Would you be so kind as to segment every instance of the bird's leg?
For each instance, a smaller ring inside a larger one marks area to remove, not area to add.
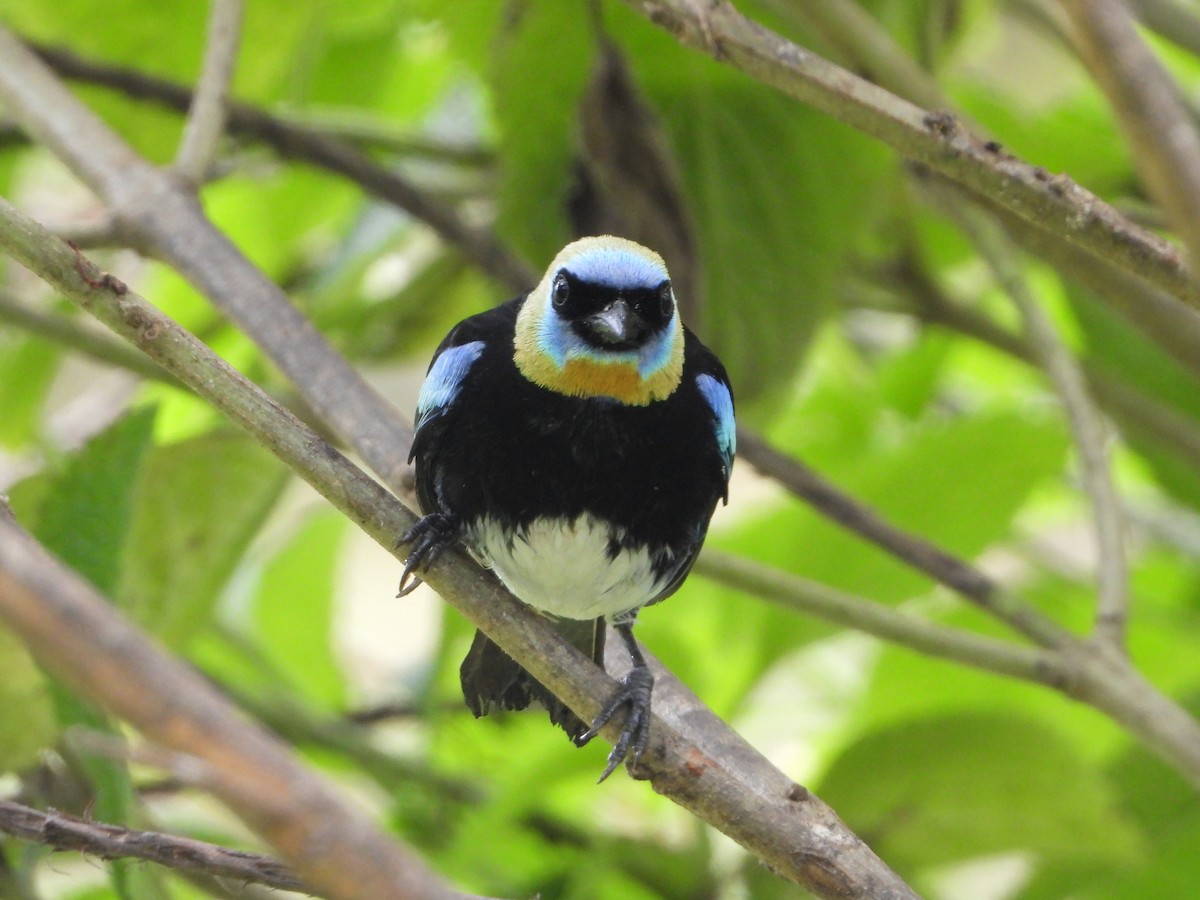
[[[603,782],[627,756],[632,748],[632,762],[636,765],[648,744],[651,715],[651,700],[654,678],[633,636],[632,620],[612,625],[625,643],[632,662],[632,668],[622,680],[617,692],[596,717],[588,730],[576,739],[577,745],[582,746],[595,737],[601,728],[622,708],[628,708],[625,724],[609,755],[607,766],[598,781]]]
[[[416,573],[434,562],[441,552],[458,537],[459,523],[457,516],[439,512],[424,516],[403,534],[397,546],[409,543],[413,545],[406,559],[399,585],[397,597],[404,597],[421,584],[421,579]]]

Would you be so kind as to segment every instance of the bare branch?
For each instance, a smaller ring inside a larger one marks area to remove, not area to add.
[[[1200,309],[1200,298],[1192,297],[1178,251],[1168,242],[1128,221],[1109,205],[1065,177],[1052,178],[1043,170],[995,149],[958,126],[953,116],[932,114],[790,42],[737,12],[730,3],[692,0],[626,0],[632,6],[687,44],[876,138],[905,155],[1044,230],[1054,232],[1097,257],[1108,259],[1161,287],[1177,299]]]
[[[114,224],[108,217],[96,221],[74,222],[64,224],[54,229],[56,234],[64,240],[77,246],[81,249],[94,249],[120,247],[121,242]]]
[[[78,351],[99,361],[125,369],[142,377],[171,384],[179,385],[175,379],[141,353],[130,349],[126,344],[63,316],[56,316],[33,309],[0,293],[0,321],[23,329],[31,333]]]
[[[77,851],[108,860],[126,858],[146,860],[169,868],[201,871],[213,876],[293,891],[302,890],[303,886],[296,874],[279,861],[257,854],[228,848],[197,840],[158,832],[133,830],[118,826],[88,821],[56,811],[44,812],[13,802],[0,800],[0,832],[31,842],[46,845],[58,850]]]
[[[1194,6],[1177,0],[1131,0],[1130,4],[1139,19],[1149,28],[1195,55],[1200,55],[1200,19]]]
[[[1029,346],[1058,393],[1068,418],[1079,457],[1083,487],[1092,504],[1097,555],[1097,584],[1096,637],[1122,646],[1128,617],[1129,593],[1122,508],[1111,477],[1106,430],[1088,392],[1084,376],[1030,290],[1011,243],[997,225],[954,196],[947,209],[974,244],[1022,316]]]
[[[0,96],[28,130],[58,154],[107,204],[112,217],[127,237],[172,263],[184,277],[211,298],[250,335],[295,385],[305,385],[305,400],[320,419],[355,447],[372,468],[393,488],[402,491],[412,428],[380,397],[268,279],[205,217],[196,200],[173,179],[138,156],[59,81],[28,49],[0,26]]]
[[[841,50],[874,81],[912,102],[929,109],[944,109],[949,107],[949,101],[937,81],[906,52],[863,6],[853,0],[823,0],[819,3],[793,5],[796,11],[830,42]]]
[[[1052,651],[1039,650],[933,623],[810,580],[710,548],[701,553],[695,568],[697,573],[726,585],[847,628],[853,628],[937,658],[947,659],[964,665],[1043,684],[1062,691],[1073,680],[1062,666],[1060,657]]]
[[[230,88],[240,44],[243,13],[243,0],[211,0],[206,43],[201,75],[198,81],[175,163],[175,169],[195,187],[203,184],[214,161],[224,132]]]
[[[1200,315],[1192,308],[1184,306],[1143,280],[1026,219],[1000,211],[1009,231],[1027,251],[1044,259],[1077,282],[1085,286],[1170,353],[1184,367],[1200,375]],[[937,82],[915,63],[876,20],[852,0],[830,0],[818,4],[802,4],[804,17],[848,54],[854,65],[873,74],[882,85],[912,101],[932,107],[951,108]],[[916,180],[942,184],[951,184],[920,167],[915,167]],[[970,193],[960,188],[961,203],[970,199]],[[950,192],[943,190],[942,195],[948,200]],[[1058,12],[1056,7],[1044,11]]]
[[[282,744],[246,719],[192,670],[168,656],[131,625],[87,583],[54,559],[19,527],[6,509],[0,509],[0,616],[46,666],[80,693],[131,723],[163,745],[191,755],[221,777],[213,787],[223,801],[290,860],[304,880],[316,893],[349,900],[365,895],[392,898],[450,897],[450,893],[412,853],[382,835],[366,815],[348,805],[331,787],[300,764]]]
[[[396,432],[395,413],[384,406],[372,412],[359,402],[366,387],[350,376],[332,393],[320,377],[327,366],[345,367],[286,301],[162,174],[138,159],[12,38],[0,31],[0,91],[19,118],[101,194],[129,233],[170,261],[205,292],[224,306],[314,400],[313,405],[376,469],[400,480],[409,439],[406,433],[381,446],[376,437],[382,424]],[[777,871],[823,895],[910,897],[912,892],[820,801],[785,777],[699,704],[689,707],[686,721],[668,721],[672,704],[659,703],[652,740],[638,774],[648,774],[657,789],[745,845]],[[187,334],[60,244],[31,239],[37,227],[11,209],[14,253],[176,374],[189,372],[183,380],[259,438],[382,545],[390,549],[415,518],[321,440],[270,403]],[[444,554],[425,580],[584,718],[593,718],[615,687],[528,608],[516,602],[461,551]],[[655,688],[661,700],[672,695],[675,679],[663,679]],[[614,722],[603,731],[611,739],[618,727]],[[294,340],[279,332],[296,329]]]
[[[1074,26],[1074,34],[1083,59],[1108,98],[1129,143],[1133,163],[1187,249],[1191,266],[1200,265],[1200,136],[1173,80],[1137,33],[1128,7],[1118,0],[1062,0]]]

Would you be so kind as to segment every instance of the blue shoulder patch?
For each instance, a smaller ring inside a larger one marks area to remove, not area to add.
[[[696,383],[701,393],[713,411],[716,429],[715,435],[724,464],[726,481],[728,479],[736,449],[736,428],[732,396],[728,387],[713,376],[702,374],[696,377]]]
[[[449,348],[441,353],[435,360],[420,389],[417,404],[416,428],[420,428],[423,423],[441,414],[453,403],[462,387],[462,383],[470,368],[483,352],[485,344],[481,340]]]

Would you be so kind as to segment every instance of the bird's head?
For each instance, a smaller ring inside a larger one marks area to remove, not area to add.
[[[609,397],[629,405],[644,405],[671,395],[682,378],[684,336],[665,263],[656,253],[630,240],[609,236],[583,238],[566,246],[554,259],[538,286],[529,294],[519,313],[515,337],[515,361],[526,378],[548,389],[573,397]]]

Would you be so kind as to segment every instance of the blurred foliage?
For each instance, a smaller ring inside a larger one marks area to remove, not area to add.
[[[740,418],[893,521],[967,558],[983,558],[1043,611],[1072,628],[1087,629],[1093,605],[1087,515],[1061,410],[1041,377],[1003,350],[939,320],[921,300],[931,289],[1014,335],[1016,318],[966,241],[928,205],[905,165],[876,143],[677,43],[624,5],[531,0],[315,2],[249,2],[235,96],[332,132],[487,226],[537,270],[572,233],[571,204],[580,200],[578,111],[604,38],[614,43],[674,155],[701,272],[696,330],[722,355],[738,393]],[[322,768],[376,800],[392,827],[461,888],[497,896],[560,898],[788,898],[802,895],[641,784],[619,778],[595,787],[605,748],[574,749],[537,713],[473,720],[458,700],[457,669],[472,629],[452,610],[422,639],[407,625],[363,625],[357,606],[387,610],[399,568],[294,485],[282,466],[190,395],[107,369],[0,320],[0,486],[29,530],[149,630],[234,693]],[[944,898],[1189,897],[1200,883],[1200,807],[1187,784],[1101,714],[1037,687],[878,644],[699,578],[641,619],[639,636],[708,703],[825,799],[925,896]],[[456,320],[509,295],[417,222],[339,177],[231,139],[203,199],[207,211],[355,363],[380,377],[406,412],[432,348]],[[864,5],[908,53],[932,71],[959,110],[1017,154],[1138,211],[1146,206],[1106,105],[1034,3],[874,0]],[[1160,687],[1196,707],[1200,676],[1200,459],[1162,430],[1123,420],[1115,467],[1132,515],[1133,658]],[[97,820],[157,824],[235,845],[237,826],[187,805],[187,792],[142,793],[146,777],[114,762],[80,758],[60,739],[65,726],[116,727],[44,675],[11,636],[0,632],[0,771],[17,773],[30,792],[51,773],[73,772]],[[724,549],[979,633],[1009,636],[994,622],[774,487],[746,477],[744,464],[711,539]],[[203,45],[205,3],[2,0],[0,18],[31,39],[186,84],[195,83]],[[1039,262],[1027,274],[1073,351],[1190,433],[1200,434],[1197,379],[1098,297]],[[161,264],[100,251],[100,259],[255,380],[286,398],[288,389],[250,341]],[[59,856],[5,852],[46,898],[208,897],[182,880],[119,864],[54,878]],[[95,218],[94,202],[41,149],[11,140],[0,145],[0,192],[47,221]],[[119,92],[80,84],[80,96],[153,161],[169,163],[181,133],[181,116]],[[758,0],[738,6],[818,52],[843,59],[788,3]],[[1,259],[0,294],[60,317],[75,316]],[[1194,96],[1200,62],[1173,49],[1171,69]],[[390,702],[403,708],[371,725],[346,717],[354,710]]]

